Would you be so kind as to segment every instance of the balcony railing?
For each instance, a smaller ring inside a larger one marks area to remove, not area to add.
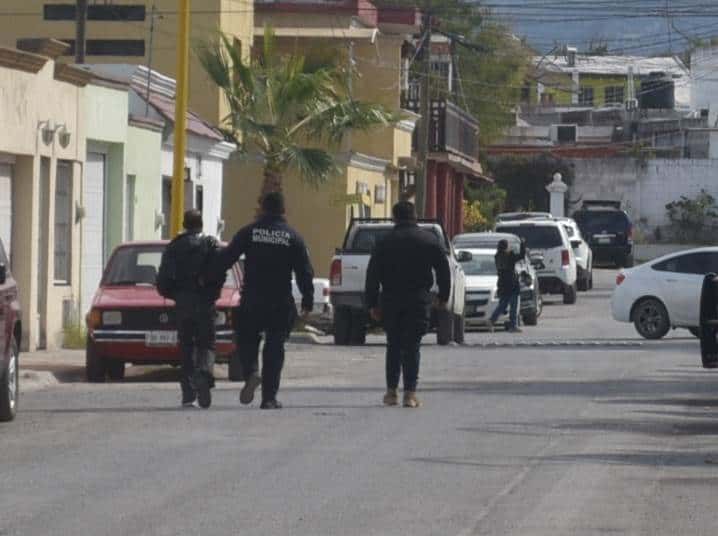
[[[479,133],[479,123],[471,114],[446,99],[433,99],[430,104],[429,141],[429,152],[438,153],[448,152],[470,160],[478,161],[479,155],[478,137]],[[402,101],[402,108],[416,113],[420,112],[418,92],[410,89],[403,94]],[[414,130],[414,149],[418,148],[418,136],[419,128]]]

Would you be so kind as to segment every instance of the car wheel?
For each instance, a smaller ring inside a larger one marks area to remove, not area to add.
[[[107,365],[105,359],[98,355],[90,339],[88,337],[86,347],[86,378],[89,383],[100,383],[105,382],[105,379],[107,371]]]
[[[453,325],[454,337],[454,341],[459,344],[464,344],[465,340],[465,319],[464,315],[454,315]]]
[[[563,303],[569,305],[575,304],[577,300],[577,286],[575,282],[573,285],[568,286],[564,289],[563,298]]]
[[[440,310],[437,314],[437,344],[444,346],[450,344],[453,334],[453,313],[447,310]]]
[[[334,341],[335,345],[345,346],[350,343],[352,314],[350,309],[346,307],[337,307],[334,313],[333,332],[334,330]]]
[[[589,290],[593,290],[594,286],[593,277],[593,272],[592,267],[589,276],[589,284],[588,286]]]
[[[530,326],[536,326],[538,322],[537,310],[533,310],[522,315],[522,320],[525,325]]]
[[[589,290],[589,281],[588,276],[586,273],[582,278],[577,281],[577,290],[580,291],[585,291]]]
[[[632,316],[636,330],[642,337],[652,340],[662,339],[668,332],[670,328],[670,320],[665,306],[658,300],[654,298],[646,298],[638,302],[634,307]]]
[[[108,360],[106,363],[107,373],[110,379],[114,381],[120,381],[124,379],[125,375],[125,365],[124,361],[116,360]]]
[[[350,339],[349,343],[352,345],[360,346],[365,344],[366,340],[367,327],[366,314],[362,311],[354,311],[351,315]]]
[[[17,340],[13,337],[11,342],[10,351],[10,359],[7,367],[0,379],[0,422],[12,421],[15,418],[17,411],[19,395],[19,350]]]
[[[697,327],[691,327],[693,328],[688,328],[688,331],[695,337],[700,339],[701,337],[701,329]]]

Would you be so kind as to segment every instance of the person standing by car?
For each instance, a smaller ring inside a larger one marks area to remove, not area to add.
[[[214,362],[216,313],[215,302],[219,298],[225,275],[213,276],[213,266],[219,245],[216,239],[202,234],[203,224],[201,212],[189,209],[184,215],[183,227],[185,231],[170,242],[163,253],[157,279],[157,291],[166,298],[174,300],[179,343],[182,354],[181,386],[183,407],[190,407],[198,403],[201,408],[209,408],[211,404],[211,388],[215,386],[211,368]]]
[[[389,407],[398,405],[398,383],[403,370],[404,397],[403,406],[413,408],[419,407],[420,403],[416,396],[420,359],[420,347],[422,338],[429,328],[430,312],[432,301],[431,290],[434,284],[434,272],[439,289],[437,300],[439,309],[446,308],[451,289],[450,269],[446,254],[435,235],[418,227],[415,206],[410,202],[402,201],[393,206],[394,229],[376,245],[370,259],[366,277],[365,294],[371,317],[378,322],[383,321],[387,337],[386,364],[386,375],[387,391],[382,402]]]
[[[276,398],[279,387],[285,355],[284,345],[296,318],[296,307],[292,295],[292,271],[302,296],[302,314],[306,317],[312,312],[314,300],[313,270],[303,238],[286,223],[284,197],[280,192],[265,195],[261,203],[261,213],[257,221],[241,229],[226,248],[220,253],[222,268],[228,268],[245,254],[245,267],[242,298],[236,323],[239,357],[246,382],[240,393],[240,402],[245,405],[250,404],[258,387],[262,386],[261,409],[280,409],[282,405]],[[265,338],[261,379],[258,374],[258,361],[259,345],[262,332]]]
[[[498,242],[497,252],[495,256],[495,262],[498,276],[497,289],[497,293],[499,297],[499,302],[497,307],[492,314],[489,321],[489,325],[492,330],[499,316],[506,313],[506,309],[510,306],[510,323],[509,332],[520,332],[518,325],[518,312],[520,293],[520,284],[518,275],[516,271],[516,264],[526,256],[526,242],[522,238],[519,254],[515,253],[509,249],[509,245],[507,240],[503,239]]]

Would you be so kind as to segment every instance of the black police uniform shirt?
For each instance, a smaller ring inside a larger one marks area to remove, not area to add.
[[[263,216],[253,223],[239,230],[230,243],[220,254],[224,266],[229,267],[245,254],[242,302],[277,304],[287,303],[292,297],[291,279],[293,271],[302,297],[302,309],[312,311],[314,301],[313,271],[305,244],[300,235],[288,225],[283,217]]]

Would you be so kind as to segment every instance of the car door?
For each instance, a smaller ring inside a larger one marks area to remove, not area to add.
[[[712,270],[712,266],[716,261],[716,254],[711,252],[692,252],[670,258],[654,266],[659,278],[664,302],[673,326],[680,327],[696,327],[699,323],[699,309],[700,297],[704,276]]]

